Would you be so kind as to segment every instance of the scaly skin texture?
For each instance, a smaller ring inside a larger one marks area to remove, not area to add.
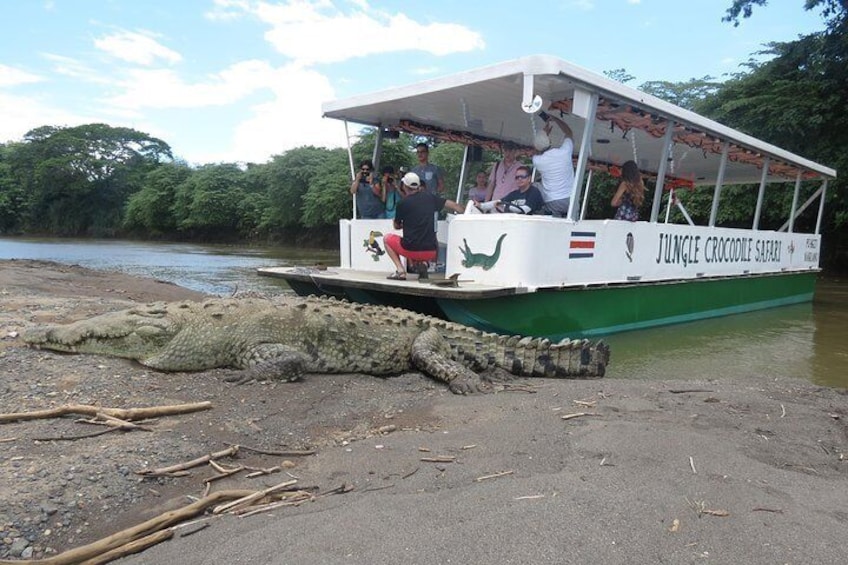
[[[554,345],[547,340],[496,335],[402,309],[354,304],[325,298],[281,299],[211,299],[204,302],[154,303],[69,324],[35,328],[23,337],[30,346],[65,352],[99,354],[128,358],[160,371],[200,371],[215,368],[245,369],[242,380],[263,379],[297,380],[305,373],[366,373],[376,375],[389,375],[415,369],[447,384],[453,392],[465,394],[489,388],[476,372],[496,365],[515,375],[538,377],[603,377],[610,356],[606,344],[564,340]]]

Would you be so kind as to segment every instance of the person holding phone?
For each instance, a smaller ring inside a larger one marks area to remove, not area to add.
[[[539,115],[545,123],[543,130],[537,133],[533,143],[537,153],[532,157],[533,165],[541,175],[542,195],[545,202],[545,209],[556,217],[567,217],[574,184],[573,147],[573,133],[569,126],[561,119],[541,111]],[[553,122],[562,130],[565,137],[562,143],[557,147],[552,146],[550,136]]]
[[[356,201],[357,219],[380,219],[385,218],[385,208],[383,202],[383,196],[382,187],[379,179],[375,173],[373,163],[369,158],[360,162],[359,169],[354,178],[350,188],[350,193],[355,196]]]

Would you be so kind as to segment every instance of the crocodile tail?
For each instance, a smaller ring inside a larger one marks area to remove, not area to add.
[[[491,257],[493,263],[497,261],[499,257],[501,250],[502,242],[507,234],[505,233],[498,238],[496,245],[495,250]]]
[[[499,336],[495,356],[497,365],[513,374],[528,377],[563,378],[586,377],[603,377],[609,361],[609,348],[603,341],[593,343],[588,340],[570,340],[566,338],[556,343],[544,338],[537,338],[514,336]]]

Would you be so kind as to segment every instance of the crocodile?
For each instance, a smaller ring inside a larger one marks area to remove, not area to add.
[[[460,262],[465,268],[482,267],[484,271],[491,269],[498,261],[501,250],[501,246],[506,234],[502,234],[498,239],[496,243],[495,250],[490,256],[482,253],[476,253],[472,252],[465,238],[463,240],[464,247],[459,248],[465,258]]]
[[[31,347],[71,353],[99,354],[136,360],[145,366],[164,372],[200,371],[218,368],[242,369],[226,380],[298,380],[306,373],[362,373],[385,376],[416,370],[446,384],[453,393],[464,394],[491,390],[490,382],[477,373],[497,366],[514,375],[528,377],[602,377],[609,362],[609,348],[605,343],[565,339],[555,343],[543,338],[498,335],[399,308],[350,303],[332,298],[286,298],[214,298],[199,302],[152,303],[67,324],[36,327],[26,332],[23,340]]]

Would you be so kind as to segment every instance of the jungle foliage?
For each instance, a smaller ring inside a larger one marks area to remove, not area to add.
[[[352,164],[345,150],[306,146],[289,150],[262,164],[217,163],[193,167],[175,158],[167,143],[136,130],[99,124],[71,127],[42,126],[27,133],[22,140],[0,144],[0,234],[28,234],[107,237],[118,236],[216,241],[237,240],[270,241],[288,239],[295,233],[307,231],[335,234],[338,219],[351,217],[351,197],[348,191],[352,165],[373,156],[376,131],[365,128],[352,148]],[[704,77],[678,83],[654,81],[640,85],[640,89],[843,172],[848,169],[848,41],[844,0],[804,0],[804,8],[821,12],[825,29],[792,42],[767,44],[760,54],[769,56],[762,61],[749,60],[742,71],[725,80]],[[823,225],[826,265],[845,265],[848,248],[848,196],[842,179],[828,184],[826,215]],[[720,225],[750,225],[757,191],[751,187],[725,187],[718,218]],[[454,196],[463,164],[463,147],[448,143],[431,144],[430,160],[444,168],[447,195]],[[415,164],[414,145],[423,139],[403,134],[397,139],[385,140],[380,166],[411,167]],[[594,176],[585,217],[612,217],[609,201],[618,181],[600,173]],[[782,188],[767,191],[761,226],[776,229],[788,218],[792,193]],[[709,217],[712,188],[706,187],[679,195],[695,222],[704,225]],[[734,26],[767,4],[767,0],[734,0],[723,18]],[[472,180],[476,171],[489,169],[499,156],[486,150],[480,160],[466,163],[466,179]],[[798,220],[805,229],[815,221],[816,205]],[[606,74],[624,83],[634,79],[622,68]],[[803,184],[801,201],[819,187],[820,183]],[[653,188],[649,184],[644,210],[650,210]],[[680,214],[674,210],[672,218],[682,222]]]

